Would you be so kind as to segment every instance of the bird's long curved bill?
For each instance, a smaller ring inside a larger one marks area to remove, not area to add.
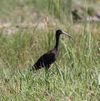
[[[66,32],[63,31],[63,34],[67,35],[70,39],[71,38],[72,41],[75,41],[71,35]]]
[[[71,35],[70,35],[66,32],[63,31],[63,34],[67,35],[68,37],[73,39]]]

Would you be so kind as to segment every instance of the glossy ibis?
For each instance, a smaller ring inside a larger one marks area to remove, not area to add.
[[[69,34],[59,29],[60,30],[57,30],[55,35],[56,39],[56,42],[54,48],[41,56],[37,61],[32,67],[32,68],[37,70],[43,68],[44,66],[47,70],[53,62],[55,62],[57,55],[59,43],[59,39],[61,34],[65,34],[70,37],[71,37]]]

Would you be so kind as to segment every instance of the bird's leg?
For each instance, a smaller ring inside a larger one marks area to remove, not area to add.
[[[46,89],[48,93],[50,90],[49,77],[49,67],[45,67],[45,77]]]

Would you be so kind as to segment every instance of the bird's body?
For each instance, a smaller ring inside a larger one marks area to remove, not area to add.
[[[60,30],[57,30],[56,33],[55,38],[56,36],[56,42],[54,48],[41,56],[37,61],[32,67],[32,68],[37,70],[43,68],[44,67],[48,69],[53,62],[55,62],[57,56],[59,43],[59,39],[61,34],[67,34],[69,36],[68,34]]]
[[[49,68],[52,63],[55,62],[57,54],[57,50],[56,49],[52,49],[54,50],[51,50],[48,52],[42,55],[37,61],[34,65],[35,69],[38,70],[36,69],[41,69],[43,67]]]

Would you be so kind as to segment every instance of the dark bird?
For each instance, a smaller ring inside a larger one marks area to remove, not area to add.
[[[71,37],[69,34],[59,29],[60,30],[57,30],[55,35],[56,39],[56,42],[54,48],[41,56],[37,61],[32,67],[32,69],[36,69],[36,70],[40,69],[44,67],[47,69],[48,69],[53,62],[55,62],[57,55],[59,43],[59,39],[61,34],[65,34],[70,37]]]

